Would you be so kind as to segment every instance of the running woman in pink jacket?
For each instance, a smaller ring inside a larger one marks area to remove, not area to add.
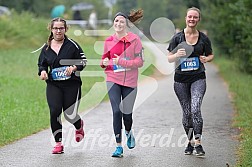
[[[112,155],[112,157],[122,157],[123,155],[122,139],[121,135],[122,125],[122,119],[125,127],[125,131],[127,139],[127,145],[129,149],[135,148],[135,139],[131,130],[132,126],[132,116],[133,108],[137,93],[138,72],[138,68],[143,66],[143,49],[142,44],[139,37],[135,34],[127,30],[130,28],[130,24],[137,22],[143,17],[143,10],[139,10],[135,11],[131,11],[130,16],[120,12],[115,15],[114,19],[113,26],[115,33],[106,39],[104,45],[104,52],[102,56],[101,67],[105,68],[107,88],[109,97],[113,112],[113,127],[117,146],[115,151]]]

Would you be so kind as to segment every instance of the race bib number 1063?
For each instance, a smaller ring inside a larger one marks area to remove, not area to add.
[[[197,57],[194,57],[190,58],[180,58],[181,71],[188,71],[197,70],[199,67],[199,58]]]

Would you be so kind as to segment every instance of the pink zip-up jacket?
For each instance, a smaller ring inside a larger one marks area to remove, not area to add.
[[[109,60],[109,65],[107,66],[102,65],[102,61],[101,60],[101,64],[100,64],[102,68],[106,68],[105,71],[107,78],[106,76],[106,81],[112,82],[121,85],[134,88],[135,87],[137,87],[138,75],[138,68],[143,66],[143,49],[142,44],[140,39],[136,34],[129,32],[128,32],[127,36],[123,37],[122,39],[118,39],[115,34],[109,37],[105,40],[104,47],[104,54],[102,55],[102,59],[108,58]],[[119,57],[118,65],[122,67],[123,68],[122,70],[118,72],[114,69],[113,62],[112,58],[116,58],[117,57],[113,55],[115,54],[121,57]]]

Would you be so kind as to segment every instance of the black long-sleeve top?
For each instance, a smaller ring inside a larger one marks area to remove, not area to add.
[[[72,77],[68,80],[77,80],[81,82],[80,75],[79,77],[79,72],[83,70],[85,68],[87,60],[85,55],[81,47],[74,41],[68,38],[65,38],[63,43],[59,51],[58,55],[50,47],[46,50],[47,46],[49,45],[45,45],[42,49],[38,60],[38,75],[40,75],[43,70],[47,72],[48,74],[48,78],[47,82],[52,81],[52,77],[51,74],[52,69],[65,66],[69,66],[74,65],[77,67],[77,71],[70,76]],[[48,66],[50,70],[48,71]]]

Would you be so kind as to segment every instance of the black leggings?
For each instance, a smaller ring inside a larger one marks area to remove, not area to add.
[[[81,121],[80,117],[77,112],[78,111],[79,101],[81,97],[81,86],[80,82],[67,80],[68,81],[48,82],[47,85],[46,92],[47,100],[50,111],[50,117],[51,129],[55,139],[55,142],[59,142],[62,141],[62,129],[61,116],[62,110],[64,111],[64,115],[65,119],[74,125],[77,130],[81,127]]]
[[[194,133],[196,141],[198,139],[200,140],[201,138],[203,125],[203,121],[201,113],[201,106],[202,102],[206,89],[206,81],[205,79],[201,79],[191,83],[183,83],[175,82],[174,85],[174,89],[177,96],[179,100],[181,107],[182,107],[183,115],[182,123],[189,140],[193,139],[193,133]]]
[[[122,118],[123,118],[125,129],[126,131],[130,131],[133,123],[132,116],[133,108],[135,101],[137,93],[137,88],[133,88],[120,85],[111,82],[107,82],[107,86],[108,92],[109,97],[113,112],[113,127],[116,140],[117,143],[121,143]]]

